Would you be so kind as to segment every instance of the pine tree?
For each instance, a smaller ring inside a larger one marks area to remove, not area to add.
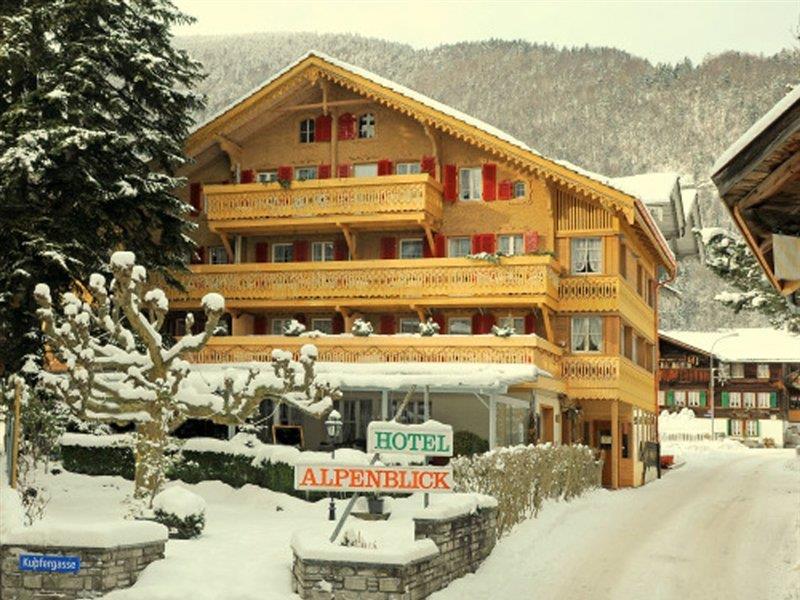
[[[793,307],[786,297],[779,294],[772,286],[745,242],[727,231],[719,228],[709,228],[699,233],[706,250],[706,265],[738,291],[717,293],[715,299],[732,308],[735,312],[746,311],[755,311],[766,316],[773,327],[800,332],[800,311]]]
[[[192,121],[192,113],[202,108],[203,98],[191,89],[199,77],[199,65],[171,46],[170,27],[191,21],[166,0],[19,0],[0,4],[0,246],[0,370],[17,371],[26,355],[42,351],[32,292],[35,282],[46,281],[58,295],[106,265],[111,251],[123,247],[134,251],[142,264],[154,271],[181,268],[192,251],[185,205],[169,193],[184,182],[175,172],[184,163],[183,144]]]

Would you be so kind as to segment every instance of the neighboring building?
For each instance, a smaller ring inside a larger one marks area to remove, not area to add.
[[[684,217],[684,230],[683,235],[676,239],[674,249],[676,256],[683,258],[697,255],[702,263],[704,259],[704,248],[695,231],[704,228],[700,210],[698,189],[692,178],[688,176],[681,176],[680,183],[681,201]]]
[[[692,230],[700,220],[696,199],[696,191],[692,183],[690,189],[684,190],[681,178],[676,173],[662,172],[654,172],[624,177],[614,178],[611,183],[619,189],[642,199],[677,258],[684,258],[690,256],[698,256],[700,251],[698,241]]]
[[[611,487],[640,485],[645,477],[639,448],[655,438],[656,388],[654,360],[657,337],[657,272],[674,275],[676,262],[642,201],[610,185],[608,179],[547,158],[501,131],[377,75],[312,52],[197,128],[188,140],[187,153],[195,160],[185,173],[191,184],[179,195],[198,212],[200,257],[185,280],[185,292],[171,292],[173,334],[184,334],[185,311],[196,310],[204,293],[217,290],[226,296],[232,336],[215,338],[195,360],[207,364],[268,361],[274,347],[295,351],[309,341],[319,348],[320,371],[341,384],[346,441],[362,444],[369,420],[389,417],[408,389],[416,388],[408,420],[437,419],[488,440],[492,446],[533,441],[586,442],[605,455],[604,482]],[[324,442],[322,424],[285,410],[273,422],[302,424],[306,447],[320,447]],[[321,333],[312,338],[280,335],[292,318]],[[375,334],[364,338],[349,334],[357,317],[371,323]],[[437,322],[441,334],[428,337],[416,335],[421,320]],[[514,327],[515,335],[503,338],[492,334],[493,325]]]
[[[741,439],[771,440],[782,447],[786,428],[800,426],[800,390],[794,387],[800,373],[800,336],[786,332],[763,328],[752,328],[709,332],[671,331],[659,332],[659,407],[669,410],[692,409],[697,417],[711,418],[711,392],[709,372],[710,352],[714,343],[714,366],[718,374],[714,388],[715,433]],[[722,337],[735,332],[734,337]]]
[[[795,305],[800,305],[800,176],[800,86],[797,86],[760,119],[723,153],[712,168],[712,179],[718,188],[721,198],[773,286],[783,295],[788,296]]]

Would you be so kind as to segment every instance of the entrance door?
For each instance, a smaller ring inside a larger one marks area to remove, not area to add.
[[[546,443],[547,442],[554,443],[554,412],[552,407],[542,406],[542,441]]]
[[[602,476],[602,485],[605,487],[611,487],[612,481],[612,434],[610,421],[594,421],[594,427],[593,442],[595,447],[599,449],[603,461]]]

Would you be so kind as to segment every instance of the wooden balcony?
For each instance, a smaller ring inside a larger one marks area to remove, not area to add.
[[[566,312],[587,312],[620,311],[649,341],[654,342],[655,312],[626,280],[619,276],[575,276],[561,278],[559,288],[559,310]]]
[[[608,399],[618,399],[649,411],[655,411],[657,401],[655,389],[655,375],[624,357],[588,354],[584,356],[572,355],[561,360],[561,375],[567,385],[568,394],[575,398]]]
[[[191,266],[192,274],[183,277],[185,292],[170,291],[171,306],[176,309],[197,307],[202,296],[209,292],[218,292],[224,295],[228,307],[232,309],[338,307],[356,308],[463,307],[530,307],[537,304],[546,304],[552,308],[557,306],[558,266],[553,258],[546,256],[504,257],[499,264],[469,258],[450,258],[283,263],[258,263]]]
[[[707,368],[663,368],[659,370],[659,380],[664,382],[679,383],[696,383],[709,384],[709,372]]]
[[[318,337],[258,336],[248,336],[213,337],[204,349],[190,358],[192,362],[213,363],[270,362],[272,350],[277,348],[290,351],[297,355],[301,346],[310,343],[318,347],[319,361],[355,363],[396,362],[433,362],[533,364],[558,378],[563,349],[535,335],[524,335],[502,338],[490,335],[463,336],[453,335],[440,335],[425,337],[406,335],[375,335],[367,337],[357,337],[350,335],[335,335]]]
[[[360,178],[352,178],[294,181],[286,189],[276,182],[204,186],[206,215],[211,229],[221,232],[250,234],[269,233],[278,230],[282,232],[333,231],[345,226],[354,230],[375,227],[383,229],[399,229],[424,225],[437,228],[443,213],[441,185],[426,174],[415,174]]]

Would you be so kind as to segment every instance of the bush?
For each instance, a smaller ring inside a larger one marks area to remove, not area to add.
[[[170,537],[180,539],[189,539],[197,537],[201,534],[205,526],[205,501],[201,497],[186,489],[179,486],[174,486],[164,490],[155,496],[153,503],[154,516],[156,521],[164,525],[169,529]]]
[[[119,476],[133,481],[135,468],[133,452],[130,447],[113,446],[95,447],[88,447],[76,445],[62,445],[61,450],[62,463],[65,470],[76,473],[91,475],[104,475]]]
[[[488,452],[489,448],[488,441],[473,433],[468,431],[458,431],[454,433],[453,444],[454,456],[471,456],[475,454]]]
[[[538,514],[545,499],[570,499],[600,485],[601,475],[601,463],[595,459],[593,450],[585,446],[554,446],[547,444],[499,448],[487,453],[471,456],[462,456],[452,460],[455,483],[454,491],[479,493],[496,497],[498,504],[497,527],[499,537],[508,532],[516,524]]]

